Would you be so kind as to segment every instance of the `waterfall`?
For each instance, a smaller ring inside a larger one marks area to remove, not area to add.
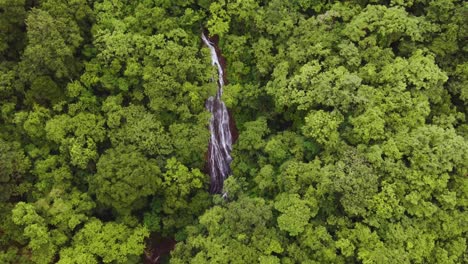
[[[223,182],[231,174],[230,164],[232,160],[231,154],[233,140],[230,122],[230,118],[228,110],[221,98],[225,82],[225,78],[223,65],[220,61],[220,55],[214,43],[202,32],[202,39],[204,43],[210,50],[212,65],[217,67],[218,75],[218,89],[215,97],[212,96],[207,99],[206,104],[206,108],[212,115],[210,119],[209,128],[211,135],[208,148],[207,167],[210,178],[210,193],[221,193],[223,188]]]

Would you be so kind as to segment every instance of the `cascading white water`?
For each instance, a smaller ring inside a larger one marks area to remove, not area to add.
[[[202,39],[205,44],[210,50],[212,65],[217,67],[218,73],[218,92],[215,96],[221,96],[223,91],[224,83],[224,73],[223,68],[221,64],[215,47],[214,48],[214,43],[211,42],[205,35],[205,33],[202,33]]]
[[[210,120],[209,129],[211,134],[208,151],[208,170],[211,180],[210,193],[221,193],[223,188],[223,182],[228,177],[231,172],[230,168],[230,164],[232,160],[231,154],[233,140],[230,125],[230,118],[227,108],[221,98],[223,92],[224,82],[224,75],[223,66],[221,63],[216,49],[214,43],[209,40],[203,32],[202,35],[202,39],[206,46],[210,49],[212,65],[217,67],[218,75],[218,89],[215,97],[212,96],[207,99],[206,104],[206,109],[212,113]]]

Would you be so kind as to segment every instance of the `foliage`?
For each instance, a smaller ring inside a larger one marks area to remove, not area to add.
[[[91,190],[95,193],[98,201],[115,209],[120,213],[127,214],[134,208],[138,209],[135,204],[140,200],[150,195],[157,193],[160,188],[161,183],[160,174],[160,168],[156,165],[154,160],[148,159],[144,156],[134,149],[129,147],[124,149],[122,147],[106,151],[100,158],[97,164],[97,172],[90,181],[92,188]]]
[[[285,1],[225,0],[215,1],[119,0],[0,0],[0,263],[139,263],[165,245],[147,248],[152,237],[167,237],[178,241],[169,261],[175,263],[468,263],[467,247],[468,189],[468,61],[468,4],[460,0]],[[207,29],[226,61],[227,84],[222,98],[229,108],[239,133],[233,148],[232,174],[224,183],[224,195],[210,195],[205,157],[209,138],[208,123],[211,115],[205,109],[205,100],[215,92],[216,69],[211,65],[209,50],[202,44],[200,33]]]
[[[143,239],[148,236],[148,231],[143,227],[130,228],[124,225],[115,223],[110,223],[104,224],[98,220],[91,220],[74,236],[72,246],[68,248],[64,248],[60,253],[60,259],[57,263],[99,263],[97,259],[102,259],[102,263],[138,263],[135,259],[144,249]]]

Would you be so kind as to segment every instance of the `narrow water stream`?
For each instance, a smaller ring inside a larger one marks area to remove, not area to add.
[[[225,68],[225,62],[215,40],[208,37],[206,32],[203,32],[201,37],[204,43],[210,50],[212,65],[217,68],[218,76],[217,82],[218,86],[216,95],[208,98],[206,102],[206,109],[212,113],[210,121],[209,128],[211,136],[208,147],[207,160],[207,169],[210,176],[210,193],[221,193],[223,189],[223,182],[231,174],[230,164],[232,161],[231,152],[235,134],[235,126],[228,110],[224,103],[221,99],[224,87],[226,83]]]

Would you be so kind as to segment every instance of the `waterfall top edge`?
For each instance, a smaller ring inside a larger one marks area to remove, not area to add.
[[[210,49],[210,53],[211,57],[212,65],[217,67],[218,75],[218,82],[219,88],[218,90],[217,97],[219,97],[222,95],[224,84],[225,86],[225,77],[223,68],[223,64],[221,61],[223,60],[222,56],[219,56],[218,53],[217,47],[216,47],[214,42],[208,37],[207,37],[205,32],[202,32],[201,36],[202,40],[206,46]]]

